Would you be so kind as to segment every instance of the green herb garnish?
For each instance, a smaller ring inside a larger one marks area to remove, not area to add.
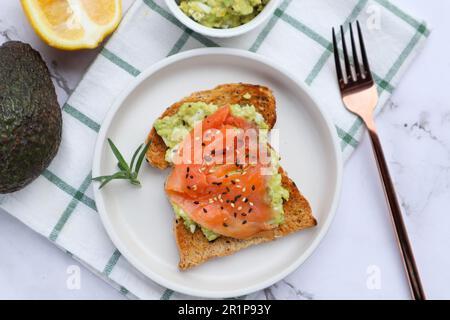
[[[108,138],[108,142],[110,146],[113,153],[118,161],[117,167],[121,170],[111,175],[101,176],[91,179],[95,181],[101,182],[99,189],[103,188],[106,184],[114,180],[128,180],[133,185],[137,186],[141,186],[141,182],[137,179],[140,168],[144,159],[146,153],[151,144],[151,140],[145,146],[142,143],[134,153],[129,166],[122,155],[111,139]]]

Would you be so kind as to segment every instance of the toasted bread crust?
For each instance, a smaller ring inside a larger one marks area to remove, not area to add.
[[[174,115],[183,104],[189,102],[201,102],[215,104],[219,106],[223,106],[228,104],[253,105],[256,109],[264,118],[271,130],[276,122],[276,103],[275,98],[272,92],[269,88],[263,86],[239,83],[237,84],[228,84],[220,85],[211,90],[197,92],[173,104],[162,114],[160,118],[168,116]],[[162,170],[167,168],[171,165],[165,161],[165,155],[167,148],[162,138],[157,134],[153,126],[146,141],[153,141],[146,155],[147,161],[153,166]],[[250,99],[243,98],[247,93],[251,95]]]
[[[187,230],[183,223],[179,221],[175,221],[174,230],[176,240],[180,255],[179,268],[185,270],[201,264],[213,258],[226,256],[253,245],[271,241],[276,239],[304,229],[312,227],[317,225],[317,220],[313,217],[311,208],[307,200],[300,192],[295,184],[280,167],[280,172],[282,175],[282,183],[285,188],[289,190],[290,196],[289,200],[284,203],[285,221],[281,226],[269,232],[265,232],[264,234],[248,240],[241,240],[225,237],[221,237],[210,243],[203,234],[201,230],[197,229],[194,234]]]

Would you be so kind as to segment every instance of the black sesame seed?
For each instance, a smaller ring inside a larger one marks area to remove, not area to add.
[[[254,192],[256,188],[255,185],[252,185],[252,189]]]
[[[244,226],[247,222],[247,220],[244,220],[242,223]]]
[[[228,187],[226,187],[227,192],[230,192],[230,188]]]
[[[244,202],[247,203],[249,201],[248,198],[245,198]]]
[[[235,219],[237,217],[237,213],[235,211],[234,215]]]
[[[194,201],[194,204],[197,205],[199,204],[199,201]]]
[[[240,214],[245,217],[246,216],[248,215],[245,213]]]
[[[207,209],[205,208],[203,208],[203,212],[206,213],[207,213]]]
[[[224,227],[228,227],[228,224],[224,223],[223,224]]]
[[[191,187],[189,186],[186,187],[188,188],[186,189],[191,190]]]
[[[233,180],[231,180],[231,183],[234,185],[237,183]]]
[[[194,179],[193,174],[192,176],[191,174],[190,179]]]
[[[242,196],[240,194],[238,195],[234,198],[234,202],[235,202]]]
[[[219,207],[221,208],[221,210],[225,209],[222,207],[224,206]]]
[[[248,213],[251,213],[253,209],[251,207],[248,211]]]
[[[188,174],[190,170],[190,167],[187,167],[186,171],[187,171]]]

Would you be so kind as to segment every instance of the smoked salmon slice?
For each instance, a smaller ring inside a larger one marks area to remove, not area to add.
[[[198,124],[184,140],[179,147],[174,167],[166,182],[165,189],[171,202],[183,210],[195,223],[220,235],[240,239],[248,239],[279,226],[274,222],[276,214],[272,208],[266,185],[270,176],[266,173],[271,170],[270,152],[267,142],[261,142],[257,125],[240,117],[233,116],[229,106],[224,106]]]

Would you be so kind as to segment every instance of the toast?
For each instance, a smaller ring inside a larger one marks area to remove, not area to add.
[[[213,258],[227,256],[253,245],[271,241],[276,239],[304,229],[312,227],[317,225],[317,220],[313,217],[311,208],[306,198],[302,195],[293,181],[288,177],[284,171],[280,168],[282,176],[282,185],[289,190],[290,195],[289,200],[284,203],[285,221],[280,227],[248,240],[242,240],[225,237],[220,237],[212,242],[208,241],[199,228],[193,233],[187,230],[183,223],[176,220],[174,226],[174,231],[180,257],[179,267],[182,271],[199,265]]]
[[[272,91],[268,88],[263,86],[239,83],[240,84],[227,84],[218,86],[211,90],[201,91],[194,93],[187,97],[171,105],[161,116],[161,118],[175,114],[184,103],[191,102],[202,102],[210,104],[215,104],[219,106],[230,104],[253,105],[256,109],[264,118],[270,129],[272,129],[276,122],[276,103]],[[162,138],[157,134],[155,129],[152,128],[146,142],[153,141],[147,152],[146,157],[147,161],[154,167],[162,170],[167,168],[171,165],[165,159],[167,148]],[[252,95],[248,100],[244,96],[247,94]]]
[[[284,170],[280,167],[280,172],[282,176],[282,185],[289,190],[290,198],[283,205],[285,216],[285,222],[277,228],[247,240],[241,240],[222,236],[212,242],[208,241],[199,228],[192,234],[180,221],[175,220],[174,231],[180,257],[179,268],[185,270],[199,265],[213,258],[230,255],[240,250],[256,244],[267,242],[310,227],[316,226],[317,222],[312,213],[311,208],[306,198],[302,195],[294,182],[289,178]],[[215,104],[219,106],[229,104],[253,105],[264,118],[271,130],[276,123],[276,102],[272,92],[268,87],[241,83],[239,84],[229,84],[221,85],[211,90],[197,92],[173,104],[162,114],[161,118],[175,114],[184,103],[191,102],[202,102]],[[153,141],[146,155],[147,161],[154,167],[162,170],[167,168],[171,165],[164,159],[167,147],[153,127],[146,141]]]

